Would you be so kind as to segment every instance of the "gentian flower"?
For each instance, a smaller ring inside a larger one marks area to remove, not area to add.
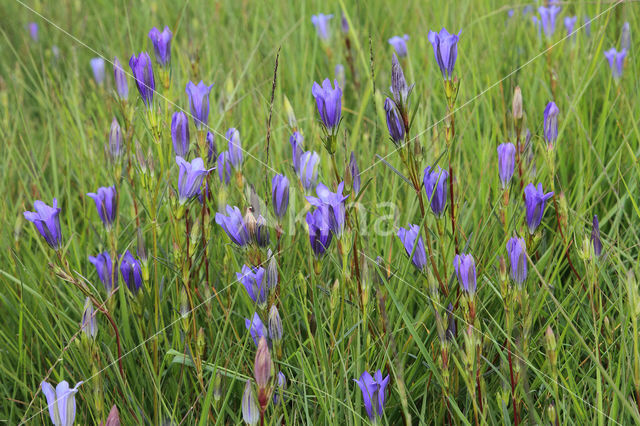
[[[73,426],[76,414],[76,408],[75,395],[78,391],[78,387],[84,382],[79,382],[72,388],[70,388],[68,382],[64,381],[60,382],[54,390],[52,385],[45,381],[41,383],[42,391],[46,398],[51,420],[54,426]]]
[[[440,69],[443,77],[448,80],[452,79],[455,63],[457,59],[457,44],[459,40],[459,35],[451,34],[444,28],[442,28],[439,33],[432,31],[429,32],[428,39],[431,43],[434,51],[435,58]]]
[[[120,258],[120,271],[125,283],[131,292],[135,295],[139,292],[143,284],[141,272],[141,263],[133,256],[129,250]]]
[[[389,132],[391,139],[396,146],[401,145],[404,140],[405,136],[405,129],[404,125],[403,120],[400,115],[393,100],[389,98],[386,98],[384,105],[386,115],[386,119]]]
[[[132,55],[129,61],[129,64],[133,74],[140,95],[145,105],[148,109],[152,109],[153,97],[155,90],[155,82],[151,59],[146,52],[141,52],[138,56]]]
[[[277,308],[275,305],[272,305],[269,312],[268,326],[269,334],[271,337],[272,341],[276,342],[276,343],[281,341],[283,334],[283,328],[282,321]]]
[[[235,128],[229,128],[226,133],[225,136],[228,142],[228,158],[232,165],[235,169],[239,169],[243,162],[243,151],[241,147],[240,132]]]
[[[406,43],[409,39],[409,36],[405,33],[404,36],[395,36],[389,39],[388,43],[392,46],[399,57],[406,57],[408,52]]]
[[[458,281],[463,290],[468,294],[472,296],[476,293],[476,275],[475,262],[473,256],[469,254],[462,253],[455,256],[453,264]]]
[[[278,275],[277,262],[274,254],[271,249],[267,249],[267,257],[269,260],[267,266],[267,282],[270,289],[276,288],[278,281]]]
[[[117,283],[118,279],[117,273],[113,273],[112,266],[112,260],[109,253],[106,251],[95,256],[89,256],[88,258],[91,263],[95,266],[98,276],[100,280],[103,284],[106,290],[109,295]]]
[[[194,159],[189,163],[180,156],[176,156],[176,163],[180,166],[179,174],[178,187],[179,203],[182,205],[191,198],[199,194],[204,178],[207,175],[208,171],[204,166],[204,161],[199,157]]]
[[[447,315],[447,319],[448,325],[445,334],[445,339],[450,342],[454,340],[456,335],[456,325],[454,313],[453,314],[454,308],[450,302],[446,310]]]
[[[620,44],[621,50],[626,51],[626,52],[630,51],[631,45],[630,26],[629,22],[625,22],[622,28]]]
[[[202,130],[208,125],[209,107],[209,97],[210,91],[214,84],[207,86],[201,81],[196,85],[192,82],[190,80],[186,87],[186,92],[188,95],[191,114],[193,118],[196,129]]]
[[[104,59],[100,57],[90,59],[90,63],[95,81],[97,85],[103,85],[105,78],[105,63]]]
[[[345,35],[349,33],[349,24],[347,19],[344,13],[342,13],[341,16],[341,29],[343,33]]]
[[[58,250],[62,245],[62,237],[59,218],[59,214],[61,210],[57,205],[57,199],[54,197],[52,208],[40,200],[34,201],[34,206],[35,212],[27,211],[23,213],[26,220],[32,222],[38,231],[49,245],[53,249]]]
[[[327,216],[328,213],[321,208],[319,208],[312,212],[307,212],[306,219],[309,234],[310,244],[316,258],[317,259],[323,256],[331,243],[332,233],[329,224],[329,220]]]
[[[155,27],[151,29],[148,35],[151,40],[153,44],[155,53],[156,61],[163,67],[170,63],[171,55],[171,44],[172,34],[168,26],[165,26],[163,31],[161,32]]]
[[[320,158],[318,154],[314,151],[307,151],[302,154],[300,158],[300,163],[298,173],[297,173],[300,180],[305,191],[308,191],[316,185],[318,177],[318,170]]]
[[[289,182],[286,176],[278,174],[272,178],[272,201],[273,205],[274,213],[278,218],[282,218],[286,213],[289,201]]]
[[[414,224],[409,224],[407,229],[400,227],[397,233],[397,235],[404,247],[406,252],[410,257],[413,252],[412,260],[414,265],[420,270],[424,270],[427,264],[427,260],[425,248],[422,237],[419,235],[420,227]]]
[[[243,265],[241,272],[236,273],[237,279],[239,281],[243,284],[249,296],[261,309],[266,307],[268,292],[268,287],[265,275],[265,269],[261,267],[254,268],[250,268],[245,265]]]
[[[216,223],[223,228],[223,229],[234,243],[241,247],[245,246],[249,241],[249,233],[240,210],[236,207],[232,207],[227,205],[226,210],[228,216],[226,216],[221,213],[216,213],[215,218]]]
[[[38,34],[39,32],[39,27],[37,23],[35,22],[29,22],[28,27],[29,34],[31,38],[34,42],[37,42],[39,38]]]
[[[506,248],[508,253],[510,264],[510,273],[511,279],[521,287],[527,276],[527,268],[526,245],[524,239],[516,237],[512,237],[506,244]]]
[[[118,198],[115,186],[111,186],[109,187],[99,187],[96,193],[89,193],[86,195],[93,199],[100,218],[107,230],[110,230],[115,220],[117,212]]]
[[[389,381],[389,375],[383,378],[382,372],[379,370],[375,372],[373,378],[369,372],[365,371],[358,380],[353,379],[358,385],[362,391],[364,404],[369,418],[375,424],[377,424],[379,418],[383,417],[383,411],[385,403],[385,391]]]
[[[260,411],[256,397],[250,379],[247,379],[244,390],[242,400],[242,409],[243,419],[246,424],[250,426],[254,426],[257,425],[260,419]]]
[[[505,143],[498,146],[497,150],[498,154],[499,170],[499,174],[503,189],[507,188],[513,176],[515,165],[515,153],[516,149],[513,143]]]
[[[253,239],[258,246],[263,247],[267,247],[270,242],[270,235],[266,220],[262,215],[258,215],[256,219],[256,223],[255,234],[253,237]]]
[[[312,95],[314,96],[320,116],[322,122],[328,134],[335,135],[341,119],[342,91],[337,82],[334,80],[334,88],[333,88],[329,79],[325,79],[321,86],[315,81],[312,87]]]
[[[355,194],[359,193],[361,185],[361,180],[359,168],[356,159],[354,152],[351,152],[349,166],[349,171],[351,176],[352,182],[352,189]]]
[[[334,69],[335,80],[338,82],[339,87],[343,87],[342,88],[346,87],[346,78],[345,69],[343,65],[341,64],[337,64]]]
[[[189,132],[189,123],[187,115],[183,111],[179,111],[172,114],[171,129],[171,134],[175,155],[185,158],[189,151],[189,145],[190,141]]]
[[[123,154],[122,145],[122,138],[121,129],[116,118],[114,117],[111,124],[110,128],[109,137],[109,141],[107,149],[109,156],[111,160],[115,161]]]
[[[404,117],[408,103],[408,98],[414,86],[413,83],[410,87],[406,81],[403,70],[394,52],[392,56],[391,86],[390,90],[394,101],[400,115]]]
[[[217,159],[217,164],[218,174],[220,181],[226,185],[228,185],[230,181],[231,177],[232,167],[231,163],[229,159],[229,155],[228,151],[224,151],[220,153]]]
[[[84,309],[81,322],[81,330],[87,337],[92,339],[96,337],[98,330],[96,315],[96,312],[90,299],[87,297],[85,301]]]
[[[330,228],[333,233],[337,238],[341,237],[344,228],[345,220],[345,201],[348,197],[348,195],[344,196],[342,193],[344,188],[344,182],[340,182],[335,193],[330,191],[325,185],[321,183],[317,185],[316,190],[318,197],[306,196],[307,201],[312,205],[326,210]]]
[[[556,20],[561,8],[555,4],[551,6],[547,7],[542,6],[538,8],[541,24],[545,34],[550,39],[555,31]]]
[[[329,22],[332,18],[334,14],[325,15],[321,13],[317,15],[312,15],[311,20],[312,24],[315,26],[318,36],[322,41],[327,41],[330,37],[330,31]]]
[[[592,225],[592,229],[590,239],[591,243],[593,247],[594,253],[597,257],[601,257],[602,249],[603,248],[600,236],[599,221],[597,215],[594,215]]]
[[[446,207],[447,195],[447,181],[450,174],[446,171],[437,166],[433,168],[429,166],[425,168],[423,181],[426,194],[433,212],[437,217],[441,217]]]
[[[250,334],[257,348],[261,337],[268,338],[268,334],[267,329],[262,322],[258,314],[254,312],[252,320],[245,318],[245,326],[248,331],[250,331]]]
[[[302,148],[303,136],[296,130],[289,139],[292,149],[293,168],[298,175],[300,166],[300,158],[303,152],[304,152]]]
[[[273,401],[275,405],[279,405],[282,399],[284,401],[284,392],[287,388],[287,384],[285,375],[280,371],[277,376],[276,380],[276,384],[273,396]]]
[[[559,109],[555,103],[552,101],[546,105],[544,112],[544,135],[546,140],[549,147],[553,147],[553,146],[557,140],[558,134],[558,121]]]
[[[271,377],[271,366],[272,362],[266,338],[262,337],[259,342],[254,361],[254,378],[258,388],[259,400],[265,394]]]
[[[533,234],[541,222],[544,212],[545,205],[547,200],[553,197],[554,193],[552,192],[545,194],[543,191],[542,185],[540,182],[537,188],[531,183],[525,187],[524,192],[525,196],[526,216],[527,224],[530,234]]]
[[[217,151],[215,143],[215,135],[211,132],[208,131],[206,136],[207,148],[207,164],[210,165],[214,159],[216,159],[217,155]]]
[[[623,70],[624,62],[627,52],[624,48],[619,53],[614,47],[604,52],[604,54],[609,64],[614,79],[618,79],[621,77]]]
[[[531,18],[532,23],[533,23],[535,28],[536,28],[538,36],[538,38],[541,38],[542,27],[542,23],[540,19],[536,16],[534,14]]]
[[[127,77],[118,58],[114,57],[113,67],[115,84],[118,95],[122,100],[126,100],[128,97],[128,88]]]
[[[567,31],[567,36],[572,36],[573,31],[576,23],[577,21],[577,16],[572,16],[574,17],[565,17],[564,20],[564,25]]]

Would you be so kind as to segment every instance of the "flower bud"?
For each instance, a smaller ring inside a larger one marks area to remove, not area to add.
[[[188,325],[189,321],[189,312],[190,314],[188,296],[183,286],[180,291],[180,308],[179,310],[182,322],[183,331],[187,331],[189,327]]]
[[[202,358],[206,344],[205,340],[204,329],[200,327],[197,333],[196,344],[197,354],[199,358]]]
[[[254,364],[254,377],[259,390],[266,389],[269,383],[271,372],[271,358],[266,339],[262,336],[259,342]]]
[[[243,221],[244,219],[245,226],[251,240],[256,242],[257,226],[257,221],[251,209],[247,208],[245,215]]]
[[[523,115],[523,100],[521,90],[519,86],[516,86],[513,97],[512,108],[512,113],[514,121],[518,121],[522,119]]]
[[[267,269],[267,284],[270,291],[275,289],[278,283],[278,269],[277,262],[274,255],[272,253],[270,248],[267,254],[269,258]]]
[[[279,345],[283,335],[283,328],[282,321],[277,308],[275,305],[272,305],[270,309],[268,321],[268,325],[269,335],[276,346]]]
[[[547,354],[552,369],[555,369],[556,365],[557,358],[557,354],[556,350],[557,346],[555,336],[553,331],[550,326],[548,326],[545,333],[545,339]]]
[[[242,409],[243,419],[245,423],[252,426],[257,424],[260,418],[260,414],[258,405],[254,391],[250,380],[247,380],[245,387],[244,393],[242,399]]]
[[[216,372],[216,374],[214,378],[213,387],[213,396],[215,401],[219,401],[221,399],[222,395],[222,375],[218,372]]]

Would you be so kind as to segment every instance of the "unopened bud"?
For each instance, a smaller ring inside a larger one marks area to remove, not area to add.
[[[189,303],[188,296],[186,291],[183,286],[180,291],[180,309],[179,309],[182,322],[183,329],[184,331],[188,330],[189,307]]]
[[[245,221],[246,228],[252,241],[256,241],[257,225],[257,221],[253,213],[249,207],[246,211],[244,218],[244,223]]]
[[[282,371],[280,371],[277,376],[276,388],[274,391],[273,400],[275,405],[278,405],[284,398],[284,392],[287,386],[286,378]]]
[[[293,129],[297,129],[297,124],[295,114],[293,110],[292,106],[290,102],[286,96],[284,96],[284,109],[287,116],[289,126]]]
[[[557,415],[555,406],[553,402],[551,402],[547,408],[547,414],[549,422],[554,425],[558,423],[556,421],[557,419]]]
[[[254,369],[254,377],[259,390],[266,389],[269,383],[271,372],[271,358],[266,339],[262,336],[260,340],[255,358]]]
[[[272,253],[270,248],[267,253],[269,259],[267,267],[267,281],[268,287],[270,291],[275,289],[278,283],[278,271],[277,262],[274,255]]]
[[[199,358],[202,358],[205,348],[206,344],[205,339],[204,328],[200,327],[197,333],[196,344],[197,354]]]
[[[555,369],[557,357],[557,352],[556,350],[557,346],[555,336],[553,331],[550,326],[548,326],[545,333],[545,337],[547,354],[551,367]]]
[[[213,396],[215,401],[219,401],[221,399],[222,395],[222,375],[218,372],[217,371],[214,377],[213,388]]]
[[[266,220],[262,215],[259,215],[256,221],[256,229],[255,240],[259,247],[267,247],[270,241],[270,236],[269,231]]]
[[[513,119],[517,121],[521,120],[523,116],[523,100],[521,90],[519,86],[516,86],[513,97],[512,109]]]
[[[105,426],[120,426],[121,424],[120,418],[119,416],[119,412],[116,405],[114,404],[111,409],[104,425]]]
[[[244,391],[242,399],[242,409],[243,419],[246,424],[252,426],[257,424],[260,418],[260,413],[256,397],[250,380],[247,380]]]
[[[269,331],[269,335],[276,346],[279,345],[283,335],[283,328],[282,321],[277,308],[275,305],[272,305],[269,312],[268,327]]]

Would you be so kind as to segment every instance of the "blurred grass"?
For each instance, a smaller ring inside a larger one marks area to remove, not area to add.
[[[409,33],[409,56],[403,64],[408,81],[415,82],[413,102],[419,103],[412,127],[423,149],[423,167],[443,154],[445,101],[440,76],[426,35],[429,29],[462,30],[456,69],[461,82],[456,119],[458,137],[454,158],[458,222],[478,265],[478,326],[482,334],[487,423],[511,423],[509,378],[503,376],[505,331],[498,266],[507,239],[497,214],[501,200],[495,146],[512,138],[509,116],[512,89],[519,84],[524,94],[525,122],[533,134],[537,181],[550,186],[541,131],[543,110],[551,95],[545,54],[546,42],[538,39],[530,18],[520,15],[524,5],[485,0],[446,2],[253,2],[249,1],[125,2],[24,2],[8,0],[0,4],[0,93],[3,154],[0,158],[0,212],[4,225],[0,229],[0,348],[0,421],[48,423],[45,398],[37,393],[41,380],[84,382],[78,395],[78,424],[103,421],[112,403],[118,405],[124,424],[153,423],[153,392],[159,393],[161,418],[177,423],[241,423],[240,401],[245,378],[251,376],[255,350],[243,322],[254,310],[235,274],[245,262],[216,225],[209,246],[211,281],[218,295],[193,312],[206,337],[204,390],[186,359],[180,322],[173,324],[179,308],[176,295],[181,266],[174,264],[168,213],[162,209],[159,258],[162,274],[162,322],[168,327],[159,342],[162,365],[159,383],[153,373],[151,311],[140,320],[123,304],[116,314],[123,340],[125,382],[118,376],[114,338],[107,322],[100,316],[96,359],[92,361],[75,338],[85,298],[48,269],[55,258],[21,215],[37,199],[59,198],[66,253],[74,271],[102,290],[88,257],[108,247],[92,202],[83,195],[114,180],[103,156],[111,117],[121,115],[112,93],[114,80],[108,63],[106,87],[95,86],[88,60],[99,54],[110,60],[116,55],[124,65],[132,53],[153,50],[146,34],[151,27],[169,25],[173,31],[171,91],[166,96],[179,107],[188,107],[184,86],[188,80],[213,82],[211,123],[220,150],[225,129],[236,126],[250,155],[243,167],[245,178],[264,195],[265,149],[266,126],[276,51],[281,47],[268,166],[296,181],[291,169],[284,95],[290,100],[305,138],[304,147],[321,153],[320,181],[333,180],[330,159],[322,147],[311,83],[333,76],[336,63],[344,63],[347,75],[343,106],[344,146],[338,152],[338,165],[346,164],[350,150],[357,154],[363,181],[373,179],[361,200],[364,258],[372,272],[376,256],[383,256],[395,274],[371,294],[366,312],[346,303],[338,336],[329,324],[334,315],[330,290],[341,277],[340,257],[333,248],[317,278],[312,271],[303,214],[305,199],[294,184],[288,221],[293,232],[284,237],[280,259],[280,310],[285,328],[282,367],[290,383],[286,402],[267,419],[274,425],[282,415],[286,424],[366,423],[360,391],[353,381],[365,370],[388,369],[395,378],[395,356],[388,345],[393,336],[402,363],[413,423],[445,423],[446,413],[437,361],[439,344],[425,280],[414,271],[395,236],[395,227],[418,222],[419,210],[411,189],[374,156],[380,155],[401,171],[403,166],[388,139],[381,109],[390,82],[391,36]],[[530,423],[545,421],[552,381],[544,348],[544,330],[551,325],[558,341],[559,400],[557,404],[560,424],[629,423],[638,418],[633,397],[633,340],[626,288],[627,269],[637,269],[640,235],[638,90],[637,55],[632,47],[619,85],[614,84],[602,52],[618,43],[623,21],[631,22],[632,46],[636,46],[638,2],[626,2],[602,14],[591,26],[591,38],[582,31],[549,50],[557,83],[556,102],[561,110],[556,189],[567,201],[569,253],[582,276],[585,268],[577,255],[595,213],[600,217],[606,253],[597,270],[610,330],[594,323],[588,297],[563,258],[566,245],[556,233],[553,206],[549,206],[543,222],[545,232],[527,282],[534,319],[531,331],[527,389],[520,389],[522,417]],[[136,228],[131,201],[136,195],[125,181],[121,186],[119,248],[136,246]],[[456,424],[473,422],[472,404],[461,379],[449,400]],[[610,2],[564,2],[562,16],[595,16],[613,6]],[[338,23],[342,7],[352,26],[355,76],[348,69]],[[333,13],[331,42],[327,48],[318,39],[309,17],[316,12]],[[387,424],[400,424],[404,415],[394,378],[384,416]],[[242,208],[248,204],[244,189],[221,191],[215,178],[214,195]],[[225,371],[221,401],[210,402],[212,371]],[[134,137],[147,145],[152,136],[138,111]],[[25,27],[30,20],[40,24],[40,42],[32,43]],[[382,325],[377,295],[385,296],[389,330]],[[147,244],[151,241],[150,206],[142,214]],[[100,412],[91,393],[98,387],[104,394],[105,407]],[[376,232],[376,219],[388,214],[387,233]],[[449,273],[454,250],[448,237],[444,247]],[[142,111],[134,85],[129,78],[130,100]],[[161,185],[175,185],[175,166]],[[370,69],[369,37],[372,45],[375,94]],[[565,33],[560,18],[555,40]],[[593,358],[597,340],[602,359]],[[61,50],[57,60],[50,49],[55,45]],[[506,19],[509,8],[517,10],[513,18]]]

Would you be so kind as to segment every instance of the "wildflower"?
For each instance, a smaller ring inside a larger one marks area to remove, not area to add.
[[[473,256],[470,254],[461,253],[461,254],[456,255],[453,262],[458,281],[464,292],[472,296],[476,293],[476,275],[475,262]]]
[[[88,256],[89,261],[93,264],[97,272],[98,276],[100,280],[103,284],[109,295],[117,282],[118,278],[117,274],[113,274],[112,266],[113,266],[111,257],[109,253],[106,251],[95,256]]]
[[[179,202],[182,206],[187,201],[200,193],[200,189],[204,178],[209,171],[205,169],[203,160],[199,157],[194,159],[189,163],[179,156],[176,156],[176,162],[180,167],[179,173],[178,188]]]
[[[333,18],[333,14],[325,15],[321,13],[317,15],[312,15],[311,20],[312,24],[315,26],[318,36],[322,41],[326,41],[330,38],[330,34],[329,21]]]
[[[456,324],[455,317],[453,312],[454,308],[450,302],[446,310],[447,315],[447,319],[448,325],[445,334],[445,339],[448,341],[454,341],[456,334]]]
[[[126,100],[128,97],[128,88],[127,77],[118,58],[114,57],[113,67],[116,90],[119,96],[122,100]]]
[[[183,111],[179,111],[172,114],[171,129],[171,134],[174,151],[177,156],[186,157],[189,151],[190,136],[189,138],[189,123],[187,115]]]
[[[276,389],[274,390],[273,401],[276,406],[284,399],[284,392],[287,386],[286,378],[283,372],[281,371],[277,374],[276,382]]]
[[[249,233],[241,213],[237,207],[233,207],[226,205],[226,211],[228,216],[226,216],[221,213],[216,213],[215,218],[216,223],[220,225],[234,243],[241,247],[245,246],[249,241]]]
[[[604,52],[604,54],[608,62],[613,76],[616,80],[620,78],[622,74],[623,70],[624,62],[627,52],[625,49],[618,52],[614,47]]]
[[[306,198],[310,204],[322,209],[326,209],[330,227],[332,232],[337,238],[341,237],[344,228],[345,220],[345,200],[349,197],[342,194],[344,187],[344,182],[341,182],[338,186],[336,193],[332,192],[322,183],[318,184],[316,188],[317,197],[307,196]]]
[[[260,390],[267,388],[271,375],[271,358],[265,337],[261,337],[259,341],[258,348],[255,356],[254,365],[254,377],[257,385]]]
[[[565,17],[564,20],[564,24],[567,31],[567,36],[572,36],[573,31],[576,23],[577,21],[577,16],[572,16],[574,17]]]
[[[228,158],[231,163],[235,169],[239,169],[242,164],[243,160],[243,151],[241,145],[240,134],[238,130],[234,128],[229,128],[226,133],[225,136],[228,142]]]
[[[278,275],[277,262],[275,256],[269,248],[267,254],[268,259],[267,270],[267,283],[269,290],[273,290],[277,286],[278,280]]]
[[[231,169],[232,165],[229,159],[229,155],[228,151],[224,151],[220,153],[217,159],[217,164],[218,174],[221,182],[228,186],[231,178]]]
[[[341,16],[341,29],[343,33],[345,35],[349,33],[349,24],[347,19],[344,13],[342,13]]]
[[[286,176],[278,174],[272,178],[272,201],[273,205],[274,213],[278,218],[282,218],[286,213],[289,201],[289,182]]]
[[[107,230],[110,230],[116,218],[118,201],[118,195],[115,186],[111,186],[109,187],[99,187],[96,193],[89,193],[86,195],[93,199],[100,218]]]
[[[37,42],[39,38],[39,27],[37,23],[35,22],[29,22],[28,27],[29,34],[31,38],[34,42]]]
[[[306,219],[309,234],[310,244],[316,258],[317,259],[323,256],[331,243],[332,235],[329,224],[329,220],[326,213],[320,208],[319,208],[312,212],[307,212]]]
[[[544,136],[547,142],[549,147],[553,147],[557,139],[558,135],[558,120],[559,110],[556,104],[552,101],[546,105],[544,112]]]
[[[133,74],[140,95],[145,105],[148,109],[152,109],[153,97],[155,90],[155,83],[151,59],[146,52],[141,52],[138,56],[132,55],[129,61],[129,64]]]
[[[388,42],[394,49],[396,53],[399,57],[406,57],[408,52],[406,43],[409,39],[409,37],[406,33],[402,36],[395,36],[389,39]]]
[[[281,341],[283,334],[283,326],[282,321],[277,308],[275,305],[272,305],[269,312],[268,326],[269,334],[272,340],[277,344]]]
[[[297,174],[305,191],[308,191],[317,185],[318,174],[318,169],[320,158],[318,154],[314,151],[308,151],[301,154],[299,169]]]
[[[333,88],[329,79],[325,79],[321,86],[315,81],[312,88],[312,93],[316,101],[321,120],[328,134],[335,135],[341,118],[342,91],[337,82],[334,80],[334,88]]]
[[[262,215],[258,215],[256,222],[255,234],[253,237],[254,242],[261,247],[267,247],[270,241],[270,236],[269,229],[267,225],[266,220]]]
[[[244,286],[250,298],[262,308],[266,305],[268,293],[267,281],[265,278],[265,270],[261,267],[253,268],[243,265],[241,272],[236,273],[237,278]]]
[[[386,119],[389,132],[391,139],[396,146],[399,146],[403,141],[405,137],[405,129],[402,117],[401,117],[397,108],[393,100],[389,98],[386,98],[384,105],[386,115]]]
[[[503,189],[507,188],[513,176],[515,165],[515,153],[516,149],[513,143],[505,143],[498,146],[497,150],[498,154],[499,170],[499,174]]]
[[[214,159],[216,159],[217,155],[217,151],[215,143],[215,135],[211,132],[208,131],[206,136],[207,150],[207,164],[210,165]]]
[[[131,292],[135,295],[139,292],[142,286],[142,274],[140,262],[127,250],[125,254],[121,257],[120,264],[120,270],[125,283]]]
[[[541,37],[542,27],[542,23],[540,19],[536,16],[534,14],[531,18],[531,22],[532,22],[537,31],[538,37],[539,38]]]
[[[96,316],[96,312],[90,299],[87,297],[85,301],[84,309],[81,322],[81,329],[84,334],[89,338],[95,338],[97,334],[98,329]]]
[[[620,44],[621,50],[626,51],[626,52],[630,51],[631,45],[630,27],[629,22],[625,22],[622,28]]]
[[[297,130],[292,135],[289,140],[292,148],[293,167],[297,175],[300,169],[300,159],[302,155],[303,151],[302,147],[303,137]]]
[[[58,250],[62,245],[62,237],[59,218],[59,214],[61,210],[57,205],[57,199],[54,197],[52,207],[39,200],[34,202],[34,206],[35,212],[27,211],[23,213],[26,220],[32,222],[38,231],[49,245],[53,249]]]
[[[260,338],[265,337],[263,338],[268,338],[268,333],[266,328],[262,322],[258,314],[254,312],[252,319],[245,319],[245,326],[247,330],[249,330],[251,336],[254,341],[255,345],[258,346]]]
[[[526,216],[527,224],[530,234],[533,234],[541,222],[544,212],[545,205],[547,200],[553,197],[554,193],[552,192],[545,194],[543,191],[541,182],[539,183],[537,188],[531,183],[524,188],[526,211]]]
[[[105,78],[105,63],[104,59],[100,57],[90,59],[90,64],[92,69],[95,82],[99,85],[103,85]]]
[[[351,175],[353,192],[356,194],[360,192],[361,180],[360,173],[354,152],[351,152],[349,166],[349,170]]]
[[[602,253],[602,247],[603,249],[602,242],[600,236],[599,221],[597,215],[594,215],[592,223],[592,229],[590,239],[593,247],[594,253],[597,257],[600,257]]]
[[[457,59],[457,44],[459,40],[459,35],[451,34],[444,28],[442,28],[439,33],[432,31],[429,32],[428,39],[431,43],[434,51],[435,58],[443,76],[447,81],[452,79],[455,63]]]
[[[513,237],[507,242],[506,247],[508,253],[510,264],[510,275],[513,281],[521,287],[527,276],[527,269],[526,246],[524,239],[516,237]]]
[[[169,64],[171,57],[171,44],[172,34],[168,26],[165,26],[163,31],[161,32],[155,27],[151,29],[148,35],[152,42],[154,47],[155,55],[157,63],[163,67]]]
[[[422,237],[420,235],[419,237],[420,227],[414,224],[409,224],[407,229],[401,227],[398,231],[397,235],[404,247],[406,252],[410,257],[413,252],[412,262],[420,271],[425,269],[427,262],[425,248]]]
[[[252,426],[257,425],[260,418],[260,414],[258,405],[254,391],[251,384],[249,378],[246,382],[245,388],[242,399],[242,409],[243,419],[246,424]]]
[[[413,83],[410,87],[406,81],[403,70],[394,52],[392,56],[391,85],[390,90],[394,101],[399,113],[404,118],[407,113],[408,98],[414,86]]]
[[[343,87],[342,88],[346,87],[346,80],[345,67],[341,64],[337,64],[335,67],[334,71],[335,79],[338,83],[339,87]]]
[[[515,121],[521,120],[523,115],[523,102],[522,93],[520,87],[516,86],[514,90],[514,95],[512,105],[512,115]]]
[[[109,137],[107,150],[109,157],[112,161],[116,161],[123,153],[122,144],[122,135],[120,126],[116,118],[114,117],[111,124],[109,133]]]
[[[427,197],[429,199],[431,208],[434,214],[439,218],[445,210],[447,198],[447,182],[449,175],[447,171],[442,169],[438,166],[434,168],[427,166],[424,171],[424,186]]]
[[[214,84],[206,85],[201,81],[196,85],[192,82],[190,80],[186,87],[186,92],[189,98],[189,104],[192,117],[197,130],[204,130],[208,123],[209,109],[209,99],[210,91]]]
[[[561,8],[556,5],[552,5],[548,7],[540,6],[538,10],[540,17],[540,21],[546,37],[551,38],[555,30],[556,20]]]
[[[389,374],[383,379],[382,372],[379,370],[375,372],[374,377],[371,376],[369,372],[365,371],[358,380],[354,379],[362,391],[365,408],[370,419],[373,423],[377,423],[378,418],[382,418],[385,401],[385,390],[389,380]]]
[[[76,408],[75,395],[78,391],[78,387],[84,382],[79,382],[72,388],[70,388],[68,382],[64,381],[60,382],[54,390],[52,385],[45,381],[41,383],[42,391],[46,398],[49,410],[50,418],[54,426],[72,426],[74,422],[76,413]]]

